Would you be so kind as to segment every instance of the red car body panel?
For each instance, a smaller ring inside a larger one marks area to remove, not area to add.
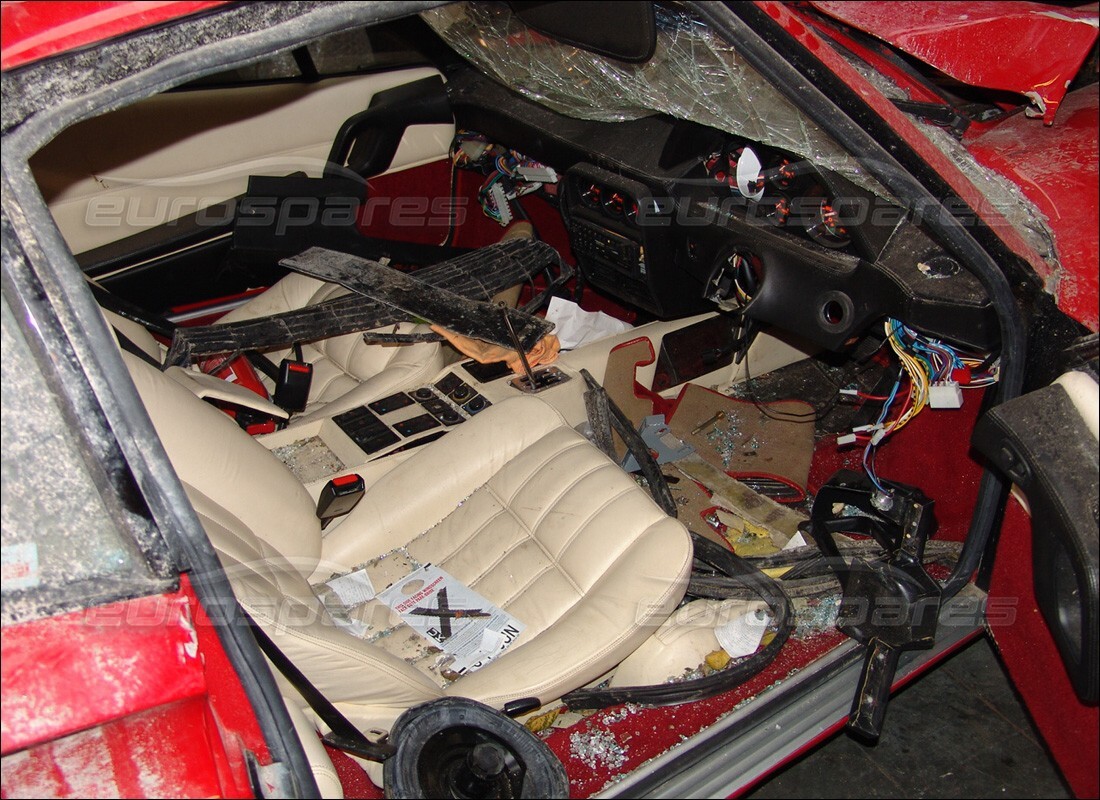
[[[0,68],[6,70],[48,57],[223,4],[225,0],[164,0],[156,2],[0,2],[0,29],[2,33],[2,52]]]
[[[178,590],[4,627],[0,641],[0,670],[2,674],[2,750],[5,757],[5,793],[63,797],[100,796],[253,796],[244,752],[250,752],[260,765],[269,762],[269,753],[240,681],[185,575]]]
[[[1052,7],[1030,2],[1003,1],[966,4],[927,2],[882,3],[814,2],[814,7],[843,22],[880,38],[967,85],[1027,95],[1037,106],[1036,115],[1041,115],[1045,124],[1050,125],[1069,86],[1097,38],[1097,13],[1094,9]]]
[[[1100,205],[1096,154],[1100,148],[1097,123],[1098,96],[1094,86],[1086,87],[1065,99],[1065,85],[1056,100],[1065,107],[1051,127],[1020,112],[990,124],[975,123],[969,127],[962,141],[978,163],[999,173],[1016,185],[1046,218],[1055,240],[1057,264],[1035,252],[964,176],[955,181],[956,167],[914,127],[909,119],[876,91],[865,91],[865,81],[836,52],[814,52],[833,69],[848,68],[847,79],[903,136],[1016,253],[1030,262],[1063,312],[1093,331],[1098,331],[1097,238],[1093,229]],[[919,47],[909,51],[910,41],[899,35],[887,36],[885,17],[891,18],[889,32],[896,33],[908,24],[905,12],[915,14],[918,22],[966,15],[968,8],[950,3],[890,3],[887,14],[878,3],[813,3],[815,7],[922,58]],[[1068,25],[1075,37],[1066,45],[1084,49],[1073,57],[1079,65],[1096,40],[1096,28],[1083,20],[1097,18],[1094,12],[1048,7],[1049,14],[1028,13],[1030,24],[1045,31],[1051,24]],[[904,88],[914,102],[942,102],[895,65],[836,30],[814,29],[838,42]],[[979,26],[964,36],[957,33],[940,44],[943,54],[954,48],[966,59],[990,46],[967,37],[986,29]],[[988,6],[1035,6],[1011,2],[982,4],[969,16],[986,20],[992,13]],[[795,36],[803,32],[800,25],[787,29]],[[1045,63],[1045,59],[1028,58],[1024,61]],[[938,12],[929,7],[950,6]],[[1059,58],[1064,58],[1063,50],[1056,48]],[[1064,10],[1073,17],[1057,16]]]
[[[1064,102],[1054,127],[1043,127],[1019,114],[963,140],[979,163],[997,171],[1014,182],[1028,199],[1043,213],[1052,232],[1060,266],[1052,288],[1061,310],[1093,331],[1098,330],[1098,264],[1100,260],[1095,226],[1100,207],[1100,176],[1098,172],[1098,124],[1100,120],[1100,96],[1093,85],[1073,93]]]
[[[909,117],[895,106],[873,86],[839,53],[835,51],[798,11],[774,0],[766,0],[758,5],[860,96],[862,100],[892,128],[951,188],[959,198],[978,214],[985,224],[994,229],[1010,249],[1026,261],[1041,279],[1046,280],[1052,275],[1052,268],[997,210],[984,197],[960,169],[917,128]]]

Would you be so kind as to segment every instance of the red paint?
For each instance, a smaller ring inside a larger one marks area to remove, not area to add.
[[[7,756],[4,762],[4,796],[22,796],[24,787],[34,787],[34,791],[45,797],[119,797],[222,796],[224,789],[218,764],[211,746],[216,739],[201,699],[191,699],[136,714]]]
[[[44,58],[165,22],[224,4],[225,0],[170,0],[158,2],[3,2],[0,6],[0,29],[2,33],[2,55],[0,59],[0,69],[7,70]]]
[[[989,630],[1001,654],[1010,676],[1025,702],[1034,722],[1076,796],[1097,797],[1100,792],[1100,777],[1096,768],[1100,761],[1099,716],[1097,706],[1084,706],[1077,699],[1049,630],[1037,606],[1033,586],[1032,555],[1032,535],[1030,519],[1017,502],[1012,500],[1007,508],[998,546],[989,595],[991,603],[1010,604],[1017,612],[1011,624],[990,624]]]
[[[260,764],[270,763],[270,755],[244,690],[186,576],[182,576],[179,590],[6,627],[0,632],[2,683],[2,740],[5,796],[42,790],[52,796],[205,796],[252,797],[243,751],[252,751]]]
[[[907,92],[910,100],[918,102],[941,103],[942,99],[935,93],[929,90],[924,83],[913,79],[911,75],[900,68],[893,62],[875,50],[867,47],[861,42],[849,36],[840,28],[825,24],[820,20],[808,17],[807,21],[816,33],[829,38],[850,51]]]
[[[204,675],[186,598],[178,594],[165,594],[89,609],[3,628],[0,660],[3,725],[0,746],[5,754],[145,709],[203,695]]]
[[[1098,264],[1100,260],[1098,249],[1097,220],[1100,215],[1100,175],[1098,171],[1100,116],[1100,97],[1094,84],[1070,94],[1062,104],[1058,124],[1052,128],[1038,126],[1021,115],[1010,117],[995,127],[966,138],[965,143],[978,162],[1000,173],[1017,185],[1028,199],[1042,212],[1054,236],[1054,243],[1061,269],[1051,287],[1061,310],[1093,331],[1098,331]]]
[[[1095,7],[1070,8],[1036,3],[1004,1],[979,3],[925,2],[813,2],[816,9],[889,43],[967,85],[1032,95],[1040,100],[1044,123],[1051,125],[1068,86],[1083,63],[1097,37]]]
[[[1046,279],[1053,273],[1050,265],[1034,250],[954,163],[925,136],[904,113],[899,110],[838,53],[828,46],[819,48],[815,55],[825,66],[861,97],[874,113],[881,117],[910,148],[941,177],[958,197],[977,213],[978,217],[993,230],[1009,249],[1024,259],[1041,278]],[[789,16],[798,14],[796,10],[774,0],[759,0],[758,5],[774,17],[782,25]],[[819,37],[812,30],[807,32],[800,42]]]
[[[244,760],[244,751],[252,753],[258,763],[264,765],[271,763],[270,751],[237,671],[222,646],[219,634],[195,594],[187,575],[181,575],[181,588],[189,602],[202,655],[207,683],[207,702],[209,715],[215,722],[226,764],[225,793],[252,796],[249,788],[247,766]]]

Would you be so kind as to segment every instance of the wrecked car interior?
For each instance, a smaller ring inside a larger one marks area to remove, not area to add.
[[[1045,130],[1043,118],[1024,119],[1028,99],[968,86],[866,34],[825,2],[800,10],[843,67],[862,77],[961,178],[982,186],[982,212],[944,210],[951,185],[890,161],[902,146],[823,111],[823,90],[745,33],[763,10],[726,14],[702,4],[630,3],[576,21],[539,4],[469,2],[321,34],[86,115],[37,149],[27,164],[186,497],[266,658],[321,796],[637,796],[646,792],[736,792],[841,725],[871,742],[888,722],[891,687],[981,634],[1011,564],[993,550],[1041,519],[1049,535],[1034,543],[1036,599],[1075,697],[1096,710],[1096,433],[1077,399],[1095,388],[1097,308],[1069,305],[1073,266],[1059,262],[1060,237],[1015,182],[971,152],[970,139],[1009,124]],[[1095,75],[1058,97],[1058,120],[1096,111]],[[952,117],[911,101],[922,93],[948,99]],[[1055,442],[1061,459],[1044,457],[1024,434]],[[33,767],[5,754],[5,780]]]

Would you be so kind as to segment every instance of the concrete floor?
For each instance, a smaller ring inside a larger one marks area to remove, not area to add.
[[[982,637],[895,695],[890,701],[883,734],[878,744],[870,748],[843,734],[828,741],[744,796],[751,798],[965,798],[969,797],[1068,798],[1072,796],[1058,773],[987,639]]]

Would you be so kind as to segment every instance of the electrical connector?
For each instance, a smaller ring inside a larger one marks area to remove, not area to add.
[[[855,427],[852,429],[854,433],[865,433],[875,431],[881,431],[883,427],[881,423],[877,423],[873,424],[869,424]]]
[[[963,401],[962,389],[956,381],[943,381],[931,384],[928,398],[929,406],[933,409],[956,409],[961,408]]]
[[[848,445],[856,443],[857,437],[855,433],[851,433],[838,436],[836,442],[838,446]]]
[[[872,436],[870,442],[871,446],[878,446],[883,439],[886,435],[886,431],[879,428]]]
[[[507,194],[499,182],[491,186],[489,191],[490,197],[499,215],[501,227],[505,227],[513,221],[513,216]]]
[[[473,140],[464,140],[459,143],[459,148],[467,157],[471,163],[476,162],[483,156],[490,145],[487,141]]]
[[[515,170],[515,175],[527,182],[550,183],[557,183],[559,178],[556,172],[553,168],[546,166],[518,166]]]
[[[854,388],[842,388],[839,390],[839,394],[844,396],[857,397],[859,396],[859,390]]]

